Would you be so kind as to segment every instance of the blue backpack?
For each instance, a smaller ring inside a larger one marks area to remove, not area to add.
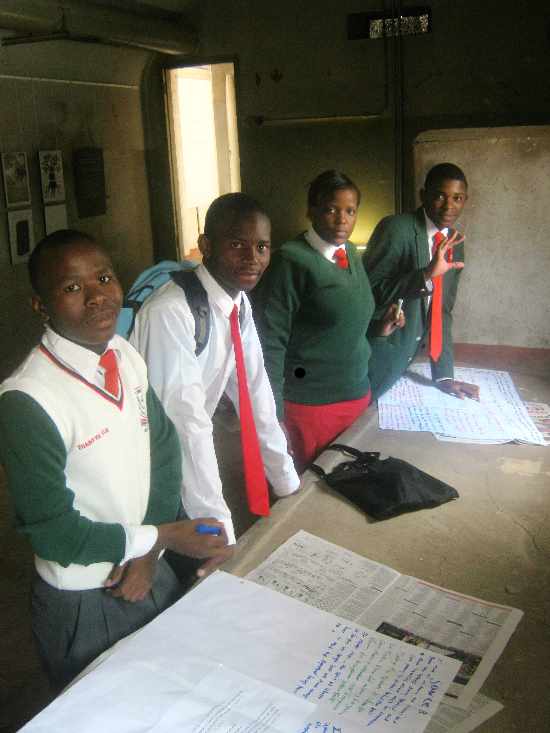
[[[180,262],[164,260],[143,271],[133,284],[125,297],[116,325],[116,333],[127,339],[133,330],[137,313],[146,299],[161,286],[171,279],[184,291],[189,306],[195,321],[195,339],[196,345],[195,352],[197,356],[203,351],[208,341],[210,330],[210,313],[207,294],[195,272],[197,264],[186,260]]]

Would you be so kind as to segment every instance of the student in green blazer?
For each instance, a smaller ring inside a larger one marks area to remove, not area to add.
[[[453,228],[467,200],[467,180],[461,169],[449,162],[434,166],[428,173],[424,186],[420,193],[422,205],[416,212],[386,217],[378,224],[369,241],[364,257],[364,261],[376,303],[375,314],[369,330],[369,339],[372,351],[369,366],[369,375],[373,397],[378,397],[393,385],[406,370],[424,342],[429,337],[432,295],[435,279],[440,277],[442,285],[442,346],[439,358],[431,358],[432,379],[439,389],[462,399],[466,397],[477,399],[479,395],[478,386],[454,380],[452,329],[452,313],[461,272],[464,266],[464,236]],[[377,320],[385,313],[389,304],[394,303],[401,297],[407,325],[384,338],[377,337]],[[432,255],[433,237],[444,235],[438,250]]]

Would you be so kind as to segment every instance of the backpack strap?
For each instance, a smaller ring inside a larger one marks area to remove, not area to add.
[[[207,292],[196,274],[196,269],[190,269],[186,270],[180,270],[170,273],[171,278],[184,292],[189,306],[195,321],[195,340],[196,344],[195,355],[198,356],[203,352],[207,344],[210,332],[210,310]],[[239,310],[239,322],[242,329],[245,315],[245,305],[244,298],[241,298],[241,302]]]
[[[195,322],[195,340],[196,344],[195,355],[198,356],[202,353],[207,344],[210,332],[210,311],[207,293],[204,287],[197,276],[194,269],[175,271],[171,273],[171,278],[184,292],[189,306]]]

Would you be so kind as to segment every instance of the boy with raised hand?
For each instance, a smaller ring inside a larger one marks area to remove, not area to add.
[[[105,649],[154,618],[180,596],[180,585],[160,553],[165,548],[199,558],[220,557],[227,543],[223,525],[214,519],[202,519],[199,523],[212,525],[218,535],[198,533],[195,521],[175,521],[180,504],[181,463],[176,433],[148,382],[146,366],[140,356],[125,340],[113,334],[123,295],[107,254],[88,235],[63,229],[41,240],[30,257],[29,270],[33,290],[32,306],[47,326],[41,342],[14,373],[0,385],[0,462],[4,465],[20,531],[28,536],[35,554],[36,575],[32,592],[32,629],[49,677],[55,685],[64,685]],[[202,567],[206,573],[218,562],[216,558]]]
[[[206,215],[204,233],[199,243],[204,260],[195,272],[207,294],[210,317],[210,330],[206,347],[196,356],[195,321],[182,288],[173,282],[167,283],[147,299],[138,313],[130,339],[146,360],[151,382],[179,435],[183,464],[182,495],[183,505],[188,516],[194,517],[206,514],[224,522],[230,544],[236,542],[230,511],[224,499],[213,440],[212,416],[223,394],[227,395],[239,410],[239,387],[232,330],[238,330],[242,344],[247,384],[260,451],[261,477],[264,483],[263,468],[276,494],[282,497],[298,489],[299,479],[287,450],[286,440],[278,421],[272,392],[264,366],[261,348],[246,293],[256,285],[270,261],[270,222],[266,213],[254,199],[242,193],[222,195],[212,203]],[[239,313],[238,324],[229,322],[235,311]]]
[[[464,266],[464,236],[453,228],[468,199],[468,184],[463,171],[452,163],[442,163],[431,168],[426,177],[424,186],[420,193],[422,206],[414,212],[386,217],[379,222],[367,245],[364,262],[376,303],[375,315],[369,329],[369,340],[372,350],[369,366],[369,377],[374,398],[379,397],[395,383],[406,370],[426,339],[434,387],[462,399],[479,397],[479,386],[454,380],[454,366],[452,332],[452,316],[460,275]],[[402,299],[407,324],[386,338],[376,336],[380,318],[390,303]]]

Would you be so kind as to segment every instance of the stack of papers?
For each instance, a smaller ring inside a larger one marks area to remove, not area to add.
[[[374,733],[423,733],[462,663],[430,648],[414,646],[347,621],[249,581],[219,571],[129,639],[116,646],[110,656],[71,687],[23,729],[28,733],[98,733],[134,733],[139,730],[153,733],[359,733],[367,728]]]
[[[418,648],[430,650],[460,661],[461,665],[427,729],[428,733],[467,733],[502,708],[500,704],[479,694],[479,690],[500,655],[523,614],[517,609],[462,595],[409,576],[404,576],[392,568],[370,560],[301,530],[287,541],[246,577],[250,580],[311,605]]]
[[[455,368],[455,379],[475,384],[480,388],[480,402],[469,399],[462,400],[438,390],[432,383],[429,364],[415,364],[395,385],[378,400],[380,429],[432,432],[438,439],[480,443],[501,443],[516,441],[545,446],[545,440],[533,421],[518,394],[508,372],[467,368]]]

